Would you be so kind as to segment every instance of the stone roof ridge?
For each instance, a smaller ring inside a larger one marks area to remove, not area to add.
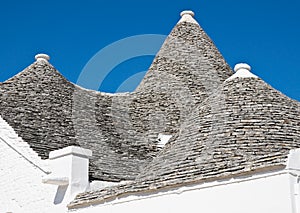
[[[36,68],[40,68],[44,66],[44,71],[47,66],[50,69],[47,69],[52,71],[56,72],[54,73],[59,75],[67,81],[69,82],[50,62],[49,64],[50,57],[49,55],[40,53],[42,54],[39,54],[35,55],[35,61],[24,69],[15,75],[3,82],[3,83],[8,82],[15,81],[13,80],[24,78],[22,77],[27,76],[31,73],[35,72],[35,70],[40,70]],[[40,73],[36,72],[37,75]],[[42,77],[44,76],[39,76]]]
[[[77,84],[72,82],[67,79],[49,62],[50,58],[50,56],[46,54],[42,53],[35,55],[35,60],[37,60],[23,70],[5,81],[4,82],[8,82],[13,81],[17,79],[22,79],[24,75],[25,76],[28,76],[29,73],[34,72],[35,72],[36,68],[41,68],[39,67],[45,66],[41,69],[46,70],[48,70],[56,75],[60,76],[66,83],[71,84],[77,89],[88,92],[91,94],[97,95],[110,96],[126,96],[131,93],[127,92],[121,93],[110,93],[93,90],[85,88]],[[48,78],[46,77],[41,74],[38,78]],[[39,75],[39,72],[35,74]],[[49,68],[51,69],[47,69],[47,67]],[[49,71],[48,74],[50,74]],[[2,82],[0,82],[0,83],[4,83]]]
[[[220,87],[215,90],[219,92],[220,89],[228,84],[230,84],[235,81],[237,82],[244,81],[242,80],[247,81],[247,79],[254,81],[258,81],[261,85],[265,84],[265,90],[269,90],[273,92],[278,93],[279,96],[293,102],[294,103],[300,105],[300,102],[291,98],[284,94],[280,91],[276,89],[270,85],[258,76],[252,73],[251,71],[251,67],[249,64],[245,63],[239,63],[235,65],[234,68],[235,73],[224,81],[221,87]],[[217,94],[213,94],[211,95],[215,95]],[[208,99],[210,97],[209,95]]]
[[[81,86],[77,84],[71,82],[69,82],[73,84],[75,88],[80,90],[83,91],[89,92],[91,94],[97,95],[110,96],[114,97],[121,96],[127,96],[131,94],[131,92],[114,93],[113,93],[98,91],[92,89],[88,89]]]

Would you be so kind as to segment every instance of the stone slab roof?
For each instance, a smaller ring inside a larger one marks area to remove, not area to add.
[[[71,208],[92,203],[100,203],[128,194],[165,188],[200,181],[215,180],[270,168],[283,168],[286,163],[287,156],[291,149],[300,148],[300,103],[289,98],[274,89],[260,79],[252,78],[235,78],[224,83],[217,92],[208,98],[190,114],[182,126],[180,131],[165,147],[150,164],[145,167],[133,183],[107,188],[97,191],[80,194],[69,206]]]
[[[116,181],[133,179],[139,172],[140,166],[152,159],[157,147],[142,138],[133,139],[127,132],[130,126],[126,124],[126,119],[119,121],[122,116],[122,107],[111,102],[119,102],[127,95],[108,95],[98,92],[83,89],[69,82],[57,72],[55,68],[46,61],[37,61],[16,76],[0,84],[0,115],[12,126],[19,136],[30,145],[33,150],[37,152],[42,159],[47,159],[50,151],[73,145],[91,149],[93,153],[90,166],[90,179]],[[115,110],[110,109],[115,105]]]
[[[191,17],[186,20],[186,16],[180,20],[167,38],[141,84],[135,92],[126,94],[108,94],[84,89],[69,82],[48,62],[49,56],[41,54],[36,57],[37,61],[16,76],[0,84],[0,114],[30,146],[43,159],[48,158],[49,152],[54,150],[73,145],[90,149],[94,152],[90,165],[90,179],[111,181],[134,180],[144,166],[150,162],[160,149],[157,145],[158,134],[174,135],[179,131],[181,123],[195,106],[200,103],[210,94],[227,78],[231,75],[232,71],[210,39],[196,21]]]
[[[116,181],[131,180],[132,182],[78,195],[69,208],[107,201],[126,194],[153,190],[201,181],[224,178],[270,168],[274,169],[284,167],[289,150],[300,147],[300,104],[277,91],[256,76],[240,74],[230,78],[232,71],[211,40],[192,17],[191,13],[183,13],[183,17],[173,29],[155,58],[148,72],[135,92],[123,94],[108,94],[84,89],[69,82],[48,62],[49,58],[44,55],[39,56],[35,62],[19,74],[0,84],[0,115],[31,148],[43,159],[47,159],[50,151],[73,145],[93,150],[93,156],[90,162],[90,180]],[[157,138],[159,134],[172,135],[170,140],[162,149],[158,144]]]

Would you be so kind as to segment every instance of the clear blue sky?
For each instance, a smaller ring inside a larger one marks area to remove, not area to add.
[[[250,1],[232,0],[225,1],[221,0],[146,0],[108,1],[96,0],[74,1],[43,1],[31,0],[19,1],[0,1],[0,24],[1,28],[0,41],[0,81],[4,81],[22,70],[34,61],[34,55],[41,52],[45,52],[51,56],[50,62],[68,79],[73,82],[77,82],[78,77],[84,67],[93,56],[103,48],[112,43],[129,36],[144,34],[158,34],[167,35],[179,19],[181,10],[190,9],[194,11],[197,20],[213,40],[231,67],[240,62],[248,62],[252,67],[252,71],[274,87],[292,98],[300,100],[300,0],[254,0]],[[147,69],[154,56],[143,56],[127,61],[114,68],[102,83],[100,90],[114,92],[126,78],[136,73]]]

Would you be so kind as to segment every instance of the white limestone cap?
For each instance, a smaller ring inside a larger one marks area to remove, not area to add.
[[[234,70],[236,72],[239,70],[244,69],[249,71],[250,73],[251,69],[251,66],[245,63],[239,63],[235,65]]]
[[[73,146],[69,146],[58,150],[52,151],[49,154],[49,159],[53,159],[61,157],[68,155],[73,155],[80,156],[84,158],[88,158],[92,156],[92,151],[88,149],[80,148],[82,147]]]
[[[182,17],[185,15],[189,15],[193,17],[194,17],[194,12],[190,10],[185,10],[181,12],[180,15]]]
[[[257,76],[252,73],[251,72],[251,66],[245,63],[240,63],[236,64],[234,68],[235,74],[234,74],[227,79],[225,80],[227,81],[231,80],[235,78],[258,78]]]
[[[39,60],[49,61],[50,60],[50,56],[46,54],[40,53],[42,54],[39,54],[35,55],[35,59],[38,61]]]
[[[178,23],[183,22],[187,22],[197,24],[199,23],[193,18],[194,16],[194,12],[190,10],[185,10],[180,13],[181,18]]]

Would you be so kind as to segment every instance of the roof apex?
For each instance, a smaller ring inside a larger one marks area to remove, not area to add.
[[[39,60],[47,61],[47,63],[50,59],[50,56],[46,54],[41,53],[36,55],[35,56],[36,61],[41,61]]]
[[[185,22],[193,23],[199,25],[197,21],[193,18],[194,16],[194,12],[190,10],[185,10],[180,13],[181,18],[178,22],[178,23]]]

